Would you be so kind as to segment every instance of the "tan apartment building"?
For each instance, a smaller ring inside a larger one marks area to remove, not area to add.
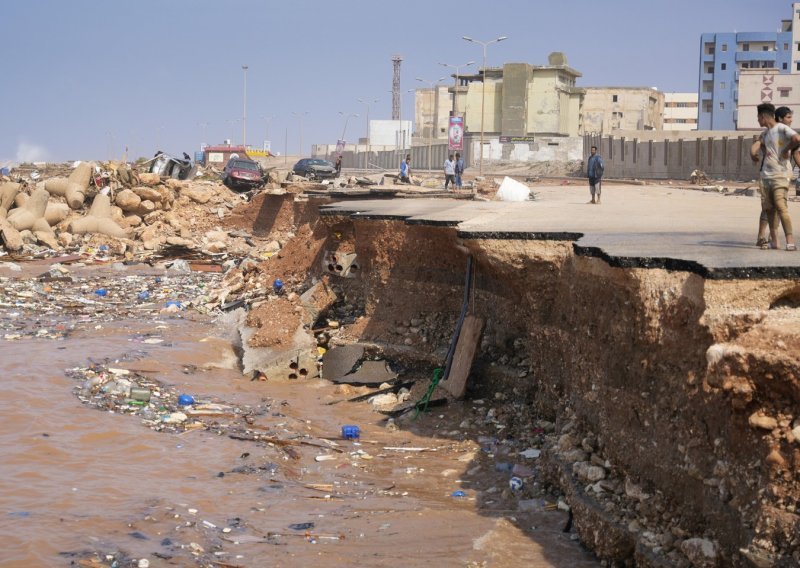
[[[482,69],[476,74],[458,76],[459,85],[416,90],[415,112],[417,141],[425,141],[434,127],[434,139],[445,140],[447,136],[447,124],[453,105],[453,96],[457,97],[456,105],[459,113],[465,116],[465,132],[476,134],[481,131],[481,109],[484,105],[483,128],[486,137],[508,136],[521,137],[537,135],[554,136],[578,136],[580,132],[579,116],[584,90],[575,86],[575,80],[582,74],[568,66],[566,58],[563,53],[550,53],[547,65],[532,65],[525,63],[506,63],[502,67]]]
[[[775,107],[788,106],[796,116],[800,118],[800,73],[782,73],[777,69],[741,69],[739,76],[738,103],[735,117],[735,121],[737,130],[751,130],[760,128],[757,121],[757,106],[763,102],[772,103]],[[800,128],[800,121],[797,117],[792,125],[794,129]]]
[[[694,92],[688,93],[668,92],[664,94],[664,105],[663,128],[666,131],[688,131],[697,130],[698,106],[698,93]]]
[[[583,101],[581,119],[581,134],[608,133],[618,130],[662,130],[665,98],[663,93],[654,88],[644,87],[586,87]]]

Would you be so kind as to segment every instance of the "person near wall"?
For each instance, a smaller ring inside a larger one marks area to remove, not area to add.
[[[445,185],[445,190],[447,190],[450,183],[454,184],[453,185],[453,190],[455,190],[455,164],[454,157],[451,153],[448,158],[444,163]]]
[[[786,250],[792,251],[796,250],[793,234],[792,222],[788,211],[787,196],[789,185],[789,159],[793,151],[800,147],[800,135],[784,124],[776,121],[774,104],[763,103],[757,106],[758,124],[765,129],[758,140],[751,147],[751,158],[755,164],[761,162],[760,177],[762,208],[767,213],[769,228],[769,242],[763,248],[778,249],[777,227],[779,222],[783,226],[786,242]]]
[[[336,175],[337,179],[340,176],[342,167],[342,157],[340,154],[337,158],[335,163]]]
[[[591,198],[590,204],[600,204],[601,200],[601,184],[604,171],[604,164],[602,158],[597,152],[597,146],[592,146],[590,150],[591,153],[587,163],[587,175],[589,179]]]
[[[411,159],[411,155],[407,154],[405,159],[401,162],[400,167],[399,182],[404,183],[411,183],[411,172],[410,167]]]
[[[462,175],[463,175],[465,168],[465,163],[459,152],[455,154],[455,185],[457,189],[462,189],[463,185]]]
[[[769,248],[768,216],[766,211],[763,207],[760,214],[756,246],[762,248]],[[793,113],[789,107],[782,106],[775,109],[775,116],[776,122],[784,124],[790,128],[792,127]],[[793,151],[793,158],[794,164],[800,166],[800,149]],[[791,180],[794,174],[793,162],[789,161],[788,168],[789,179]],[[759,139],[757,142],[762,158],[762,165],[764,160],[763,148]],[[760,180],[759,182],[759,195],[761,191]],[[799,176],[796,183],[800,184],[800,178]]]

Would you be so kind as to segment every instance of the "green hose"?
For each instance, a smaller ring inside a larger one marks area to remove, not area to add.
[[[416,420],[420,413],[421,412],[427,412],[429,402],[433,393],[443,376],[444,372],[444,368],[435,368],[433,374],[433,379],[422,399],[415,404],[415,412],[414,419]]]

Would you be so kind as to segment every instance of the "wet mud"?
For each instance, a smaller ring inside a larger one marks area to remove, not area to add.
[[[485,415],[486,403],[466,402],[435,410],[393,427],[366,402],[329,404],[351,397],[355,393],[322,380],[256,382],[238,370],[227,330],[208,316],[188,311],[141,318],[124,310],[117,317],[76,324],[57,338],[26,336],[0,342],[4,368],[0,440],[5,453],[0,468],[2,566],[245,566],[350,565],[369,566],[438,564],[452,566],[597,566],[572,533],[562,532],[568,515],[544,502],[529,512],[515,511],[517,498],[508,488],[508,473],[495,471],[495,463],[506,450],[492,437],[482,443],[459,432],[461,422]],[[202,417],[203,426],[184,429],[156,428],[138,405],[125,408],[124,397],[109,405],[87,404],[86,372],[110,368],[126,370],[162,396],[155,415],[174,402],[175,393],[191,393],[197,400],[215,402],[248,412],[248,423],[238,414]],[[359,440],[341,440],[342,425],[359,424]]]

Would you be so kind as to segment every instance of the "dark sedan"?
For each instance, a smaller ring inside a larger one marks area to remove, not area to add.
[[[331,162],[322,159],[306,158],[298,161],[293,168],[293,173],[312,179],[323,179],[336,177],[336,168]]]
[[[259,164],[253,160],[242,158],[231,158],[223,170],[222,177],[223,184],[233,190],[250,190],[261,186],[265,183],[264,173]]]

